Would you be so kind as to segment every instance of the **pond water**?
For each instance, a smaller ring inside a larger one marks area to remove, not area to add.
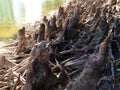
[[[0,0],[0,41],[4,41],[7,40],[15,35],[16,35],[18,29],[24,25],[29,22],[30,23],[34,23],[36,21],[40,20],[40,17],[44,15],[48,15],[48,14],[51,10],[55,10],[56,9],[61,5],[63,4],[64,0]]]

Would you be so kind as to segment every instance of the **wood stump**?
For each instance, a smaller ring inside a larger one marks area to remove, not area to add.
[[[18,38],[18,44],[16,50],[16,54],[25,53],[26,46],[25,48],[26,44],[26,40],[25,33],[25,27],[24,27],[18,31],[17,40]]]
[[[45,41],[43,41],[41,42],[37,44],[36,44],[31,53],[31,54],[33,57],[33,59],[30,65],[29,70],[27,74],[27,78],[25,88],[24,90],[56,90],[58,82],[57,79],[57,77],[52,73],[50,68],[49,65],[48,60],[49,62],[49,49],[48,44],[50,44]]]

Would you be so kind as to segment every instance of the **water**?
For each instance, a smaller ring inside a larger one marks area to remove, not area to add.
[[[48,14],[51,10],[55,10],[56,9],[61,5],[63,4],[63,0],[0,0],[0,41],[4,41],[7,40],[15,35],[16,35],[18,29],[22,27],[24,25],[29,22],[30,23],[34,23],[36,21],[40,20],[40,17],[44,15],[48,15]]]

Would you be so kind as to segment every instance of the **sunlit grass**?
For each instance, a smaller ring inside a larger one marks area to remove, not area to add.
[[[20,27],[14,27],[16,28],[12,28],[8,29],[4,28],[0,31],[0,38],[10,38],[14,36],[12,35],[15,35]]]

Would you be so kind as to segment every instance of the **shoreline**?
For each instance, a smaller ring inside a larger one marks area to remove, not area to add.
[[[34,17],[32,18],[26,16],[33,16],[29,14],[30,15],[26,14],[28,11],[27,12],[29,5],[24,5],[23,8],[22,10],[20,7],[21,4],[27,4],[26,0],[24,3],[24,1],[20,3],[20,5],[19,5],[18,6],[15,10],[16,10],[18,9],[18,11],[14,12],[16,11],[14,11],[14,9],[10,12],[14,14],[15,14],[13,18],[11,15],[12,18],[9,17],[11,16],[9,15],[5,15],[8,16],[10,19],[12,21],[5,23],[7,24],[2,26],[2,24],[4,24],[5,20],[4,23],[2,18],[2,20],[1,23],[2,21],[1,26],[0,30],[1,28],[0,37],[1,38],[5,37],[7,39],[8,37],[8,39],[12,37],[13,35],[17,33],[18,29],[22,27],[22,26],[26,26],[27,23],[33,23],[34,25],[35,21],[37,21],[41,19],[39,18],[43,16],[42,12],[43,13],[46,13],[48,16],[48,14],[51,10],[51,9],[53,10],[58,8],[58,7],[57,5],[60,5],[63,3],[62,0],[60,1],[58,0],[58,2],[54,0],[52,1],[53,2],[49,4],[51,5],[51,4],[53,5],[52,8],[48,8],[49,6],[46,7],[45,4],[48,2],[51,2],[47,0],[46,1],[45,0],[43,4],[45,5],[42,5],[41,4],[41,3],[40,4],[39,8],[40,7],[41,7],[39,11],[39,9],[35,9],[38,10],[34,12],[39,12],[34,15],[34,14],[33,12]],[[21,17],[20,15],[18,15],[19,16],[17,18],[16,12],[18,12],[18,13],[19,14],[20,11],[21,13],[22,11],[23,12]],[[15,1],[11,2],[11,3],[16,5],[18,3],[19,4],[19,2],[20,1]],[[7,5],[6,4],[4,5],[9,6],[11,5]],[[43,7],[44,10],[42,10],[42,6]],[[21,9],[21,10],[19,11],[19,8]],[[6,9],[4,12],[7,11]],[[12,24],[9,26],[7,25]],[[31,4],[32,0],[30,2]],[[43,2],[42,1],[38,1],[41,2]],[[54,3],[58,4],[56,5]],[[24,12],[24,11],[26,10],[26,12]],[[40,15],[38,14],[41,13]],[[12,6],[14,7],[14,5]],[[37,7],[36,5],[35,7]],[[36,14],[36,18],[35,16]],[[25,10],[23,10],[24,9],[25,9]],[[30,11],[31,13],[31,10]],[[8,27],[10,28],[7,28]]]

